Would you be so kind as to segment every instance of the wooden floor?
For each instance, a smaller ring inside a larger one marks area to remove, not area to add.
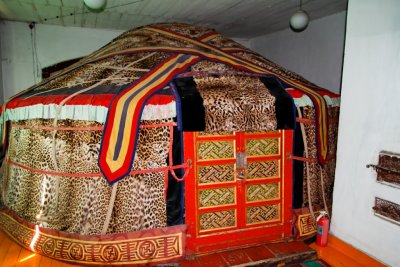
[[[309,253],[311,249],[314,254],[318,253],[318,258],[322,259],[334,267],[350,266],[355,267],[361,266],[380,267],[386,266],[380,263],[342,241],[330,235],[328,245],[324,248],[319,247],[312,243],[310,247],[301,242],[278,243],[259,246],[227,252],[213,254],[201,257],[193,261],[184,261],[180,262],[180,266],[184,267],[225,266],[233,266],[239,264],[263,261],[271,263],[270,260],[277,260],[282,263],[282,259],[291,255],[302,253]],[[32,252],[23,248],[7,236],[4,232],[0,230],[0,267],[23,267],[65,267],[69,266],[74,267],[78,266],[51,259]],[[286,258],[285,262],[288,262]]]
[[[2,231],[0,231],[0,267],[14,267],[12,266],[20,267],[64,267],[71,266],[75,267],[78,265],[73,265],[54,260],[51,259],[32,252],[23,248],[11,239]]]
[[[290,263],[296,263],[316,258],[317,253],[302,242],[289,242],[287,243],[280,243],[260,245],[259,246],[212,254],[199,257],[193,260],[183,260],[177,265],[165,264],[164,266],[199,267],[212,267],[216,266],[225,267],[234,266],[240,264],[245,264],[254,265],[251,263],[260,263],[271,264],[267,266],[284,266]],[[13,266],[20,267],[24,266],[29,267],[55,267],[78,266],[51,259],[47,257],[36,254],[22,247],[7,236],[4,232],[0,230],[0,267],[11,267]]]
[[[345,266],[358,267],[366,267],[364,266],[373,267],[385,267],[385,265],[372,258],[366,254],[355,248],[343,241],[331,235],[329,235],[327,247],[320,247],[313,243],[310,247],[314,249],[318,253],[318,257],[322,259],[329,264],[334,267],[341,267]]]

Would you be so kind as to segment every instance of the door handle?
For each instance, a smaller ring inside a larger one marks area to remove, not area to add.
[[[246,178],[245,169],[238,169],[237,172],[237,180],[246,181]]]
[[[245,152],[238,152],[236,155],[236,161],[237,175],[237,179],[240,180],[245,181],[246,179],[246,174],[247,160],[247,156]]]

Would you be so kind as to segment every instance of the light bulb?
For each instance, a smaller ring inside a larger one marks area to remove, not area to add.
[[[308,14],[304,11],[300,9],[294,13],[290,19],[290,25],[293,31],[298,32],[300,32],[307,28],[309,22],[309,18]]]

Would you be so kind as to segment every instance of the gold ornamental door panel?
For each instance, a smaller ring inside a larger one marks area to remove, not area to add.
[[[184,142],[185,160],[192,160],[193,164],[192,169],[185,182],[186,222],[189,226],[188,231],[188,248],[196,253],[224,247],[227,242],[232,244],[243,245],[259,240],[276,240],[290,235],[291,205],[291,161],[285,158],[285,154],[290,153],[292,131],[277,131],[276,132],[254,133],[246,133],[240,132],[216,135],[208,135],[204,133],[184,133]],[[289,174],[288,179],[283,178]],[[261,239],[259,234],[264,234]]]

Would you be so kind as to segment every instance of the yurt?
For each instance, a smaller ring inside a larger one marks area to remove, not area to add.
[[[176,23],[161,23],[129,30],[95,52],[8,100],[2,107],[2,146],[4,154],[1,190],[0,228],[21,245],[37,253],[66,262],[91,265],[110,264],[155,264],[178,261],[183,258],[256,244],[304,239],[315,234],[315,218],[320,210],[331,211],[339,106],[339,96],[318,86],[264,58],[258,54],[208,28]]]

